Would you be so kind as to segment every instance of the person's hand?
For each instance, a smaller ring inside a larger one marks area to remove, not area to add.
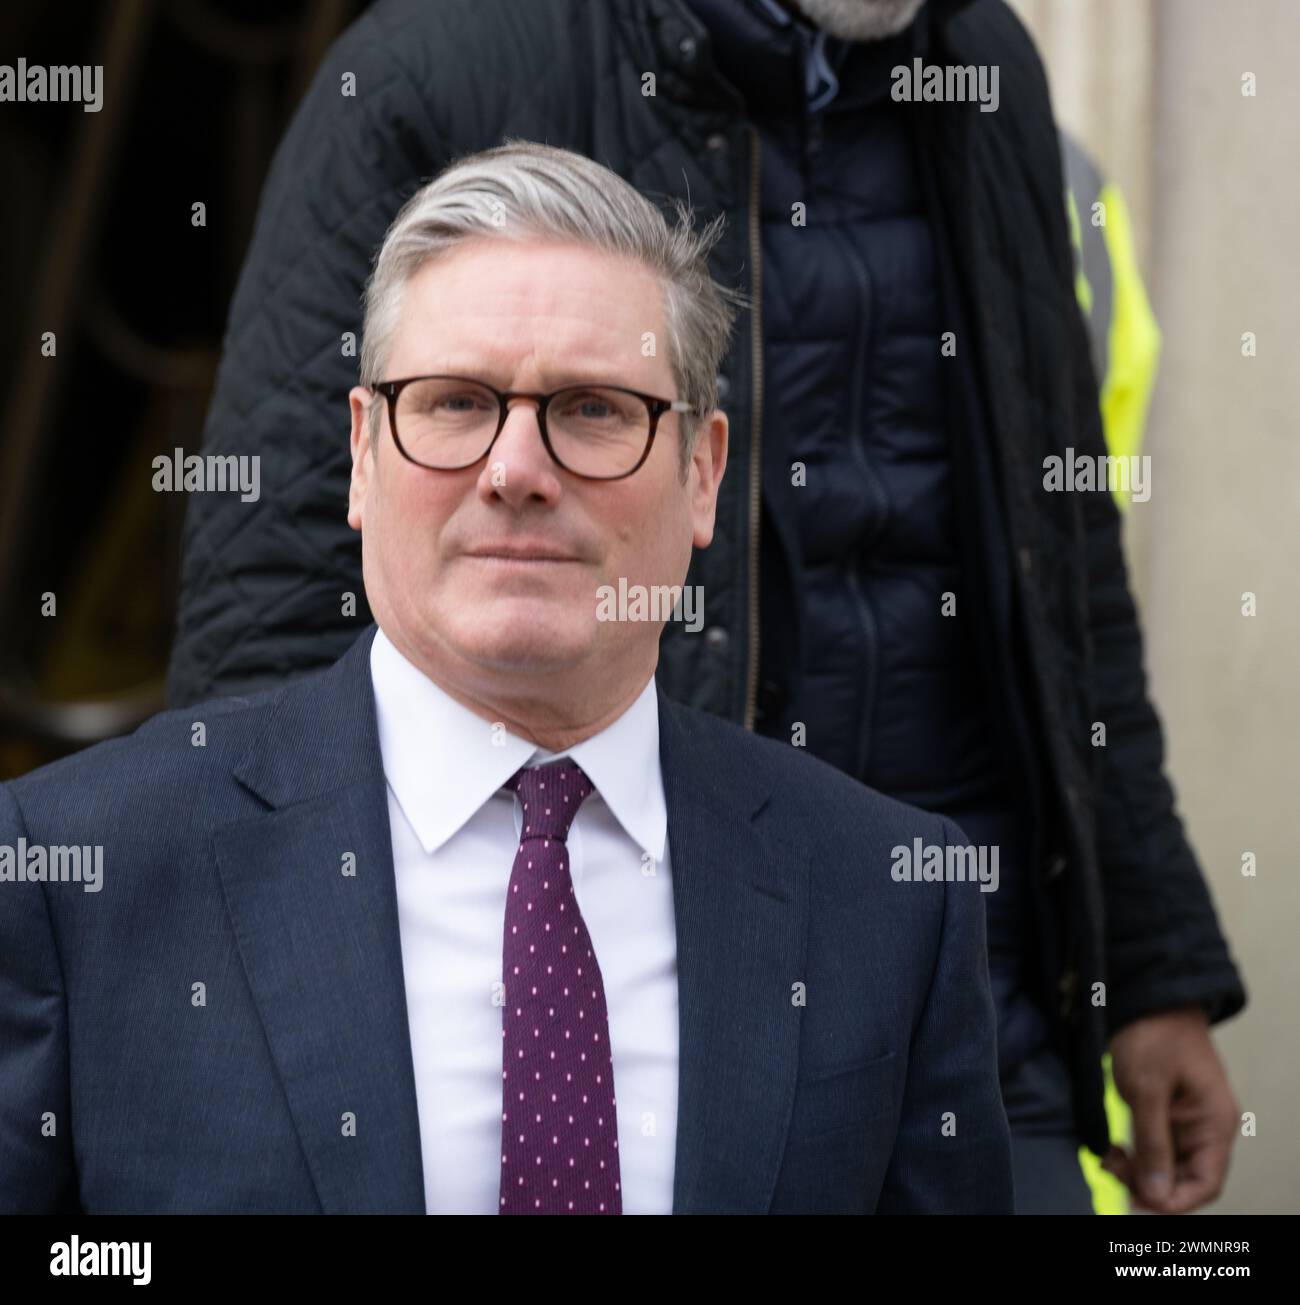
[[[1216,1198],[1224,1183],[1241,1112],[1210,1036],[1207,1015],[1201,1007],[1188,1007],[1137,1020],[1118,1031],[1109,1043],[1116,1088],[1133,1111],[1133,1153],[1113,1145],[1101,1166],[1125,1183],[1138,1205],[1159,1213],[1183,1213]]]

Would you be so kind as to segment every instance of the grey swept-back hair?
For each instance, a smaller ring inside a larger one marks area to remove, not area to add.
[[[385,237],[366,288],[360,368],[362,385],[381,381],[401,309],[404,287],[422,266],[461,243],[474,238],[566,241],[633,258],[659,277],[662,284],[669,361],[678,393],[699,414],[710,414],[718,405],[717,378],[737,309],[746,305],[745,296],[712,281],[706,257],[722,233],[725,218],[720,214],[698,231],[690,207],[680,199],[674,201],[677,220],[671,227],[659,209],[619,175],[576,152],[509,137],[502,145],[459,158],[414,194],[401,208]],[[680,414],[680,471],[685,476],[699,424],[695,414]],[[381,405],[377,400],[371,407],[372,435],[377,433]]]

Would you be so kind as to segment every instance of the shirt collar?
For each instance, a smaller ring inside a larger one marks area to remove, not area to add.
[[[566,755],[583,768],[602,800],[634,842],[658,861],[664,856],[667,819],[659,750],[658,699],[653,675],[630,707],[606,728],[557,755],[483,719],[459,703],[404,657],[380,628],[371,647],[371,672],[381,753],[388,785],[426,853],[431,853],[452,837],[522,766],[542,764]]]
[[[741,96],[749,112],[766,120],[795,112],[856,111],[889,97],[893,67],[926,52],[926,34],[935,0],[921,7],[912,23],[899,35],[876,42],[849,42],[834,38],[801,15],[793,16],[774,0],[690,0],[691,10],[710,36],[714,66]],[[943,0],[944,5],[959,5],[966,0]]]
[[[839,87],[838,77],[827,56],[827,33],[804,18],[797,20],[776,0],[751,0],[754,7],[773,25],[804,33],[803,58],[804,91],[809,111],[818,111],[826,106],[837,94]],[[841,58],[845,50],[842,43],[834,42],[835,56]]]
[[[775,0],[752,0],[757,8],[764,12],[769,19],[779,26],[789,26],[793,20],[788,11]]]

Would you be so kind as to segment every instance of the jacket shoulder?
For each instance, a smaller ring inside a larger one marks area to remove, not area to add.
[[[254,694],[214,699],[191,706],[168,710],[151,717],[129,735],[107,740],[21,775],[3,785],[30,827],[43,826],[52,820],[58,824],[79,814],[106,820],[122,798],[138,795],[159,812],[187,810],[182,805],[211,794],[214,779],[226,780],[255,738],[257,727],[292,686],[284,685]]]
[[[694,754],[701,774],[743,776],[744,783],[770,791],[779,805],[810,820],[850,827],[855,831],[870,830],[883,837],[910,839],[921,833],[942,842],[944,818],[897,800],[861,782],[798,746],[751,732],[733,722],[689,706],[669,701],[668,708]]]
[[[1047,80],[1042,61],[1031,35],[1019,17],[1004,0],[975,0],[954,16],[949,23],[948,36],[953,50],[973,62],[981,62],[999,66],[1001,79],[1021,82],[1029,78],[1036,93],[1047,94]]]
[[[1023,158],[1025,170],[1031,177],[1042,170],[1059,172],[1059,150],[1047,74],[1032,36],[1004,0],[977,0],[952,18],[946,30],[943,53],[944,60],[989,67],[998,73],[999,110],[974,115],[982,131],[1012,143],[1013,152]]]
[[[585,30],[607,26],[594,18],[605,9],[582,0],[535,0],[526,4],[506,0],[383,0],[369,8],[339,39],[326,65],[331,73],[345,71],[349,59],[381,79],[377,87],[387,98],[428,105],[432,111],[426,125],[445,136],[448,123],[486,129],[488,118],[506,114],[518,99],[542,95],[535,73],[538,66],[578,67],[583,52],[574,45],[583,41]],[[476,93],[487,79],[495,83],[502,94],[487,99]],[[331,77],[327,92],[337,98],[338,79]],[[573,78],[574,90],[582,79]]]

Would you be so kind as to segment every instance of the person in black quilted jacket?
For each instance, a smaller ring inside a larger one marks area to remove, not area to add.
[[[374,253],[402,202],[452,158],[516,137],[565,146],[606,164],[664,206],[681,197],[727,225],[710,258],[713,276],[749,298],[716,386],[734,434],[712,548],[696,554],[688,581],[704,595],[701,628],[668,622],[657,676],[669,695],[807,749],[865,783],[951,819],[1000,857],[1000,887],[985,903],[1004,1101],[1011,1124],[1019,1211],[1089,1211],[1077,1150],[1086,1144],[1153,1210],[1189,1211],[1218,1193],[1228,1165],[1237,1106],[1208,1029],[1242,1010],[1247,997],[1175,808],[1110,492],[1051,482],[1053,459],[1100,466],[1105,453],[1086,331],[1076,303],[1059,152],[1043,71],[1029,38],[1001,0],[442,0],[381,0],[334,45],[277,153],[231,314],[203,452],[261,455],[261,498],[196,494],[187,510],[178,629],[168,681],[173,705],[253,690],[335,661],[366,624],[358,539],[347,529],[348,390],[357,380],[361,298]],[[1112,1146],[1103,1101],[1102,1055],[1107,1050],[1136,1125],[1132,1151]]]

